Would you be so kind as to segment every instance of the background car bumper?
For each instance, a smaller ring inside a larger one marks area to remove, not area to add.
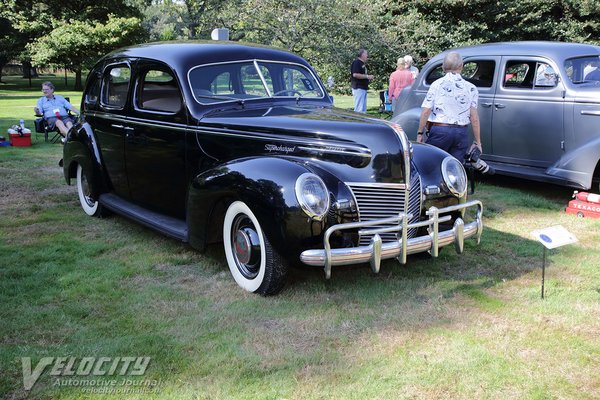
[[[346,265],[370,262],[372,268],[375,273],[379,272],[380,264],[383,259],[397,258],[400,263],[406,263],[406,255],[428,251],[437,258],[439,248],[454,243],[457,252],[462,253],[465,238],[475,237],[479,244],[483,228],[482,217],[483,205],[478,199],[461,204],[442,208],[431,207],[426,213],[429,217],[427,220],[409,224],[410,214],[401,213],[395,217],[374,221],[340,224],[332,226],[324,234],[324,249],[315,249],[303,251],[300,257],[302,262],[308,265],[324,267],[327,280],[331,277],[331,266],[336,265]],[[329,239],[334,232],[346,229],[361,229],[360,234],[373,234],[370,245],[350,248],[331,249]],[[445,214],[457,211],[462,211],[471,207],[477,207],[475,220],[465,225],[463,218],[457,218],[452,229],[439,232],[439,224],[451,220],[449,215],[439,216]],[[412,238],[407,238],[408,228],[427,227],[430,234]],[[379,234],[384,232],[397,232],[399,240],[383,244]],[[392,222],[398,223],[395,227],[369,230],[369,227]]]

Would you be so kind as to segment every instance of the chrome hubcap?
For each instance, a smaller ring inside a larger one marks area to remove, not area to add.
[[[260,269],[261,255],[259,236],[251,220],[246,215],[240,215],[235,220],[232,228],[232,248],[237,267],[244,277],[251,279],[255,278],[258,274]]]

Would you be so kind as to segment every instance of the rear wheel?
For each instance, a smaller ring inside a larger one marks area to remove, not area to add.
[[[91,184],[88,179],[87,175],[80,163],[77,167],[77,186],[80,203],[82,208],[87,215],[92,216],[101,216],[102,207],[97,200],[92,197],[92,188]]]
[[[287,273],[287,267],[281,256],[275,251],[266,237],[256,217],[247,205],[240,201],[235,201],[228,208],[224,218],[223,233],[224,248],[230,272],[239,286],[248,291],[265,295],[277,294],[284,286]]]

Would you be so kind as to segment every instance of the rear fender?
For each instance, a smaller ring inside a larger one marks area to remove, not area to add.
[[[583,144],[583,145],[567,152],[553,165],[546,170],[547,175],[556,176],[580,186],[585,189],[590,189],[592,186],[592,180],[595,169],[598,165],[600,160],[600,135],[592,140]]]

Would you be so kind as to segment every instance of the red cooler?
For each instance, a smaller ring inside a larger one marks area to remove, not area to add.
[[[26,128],[20,133],[13,129],[8,129],[11,145],[14,146],[31,146],[31,133],[29,129]]]

